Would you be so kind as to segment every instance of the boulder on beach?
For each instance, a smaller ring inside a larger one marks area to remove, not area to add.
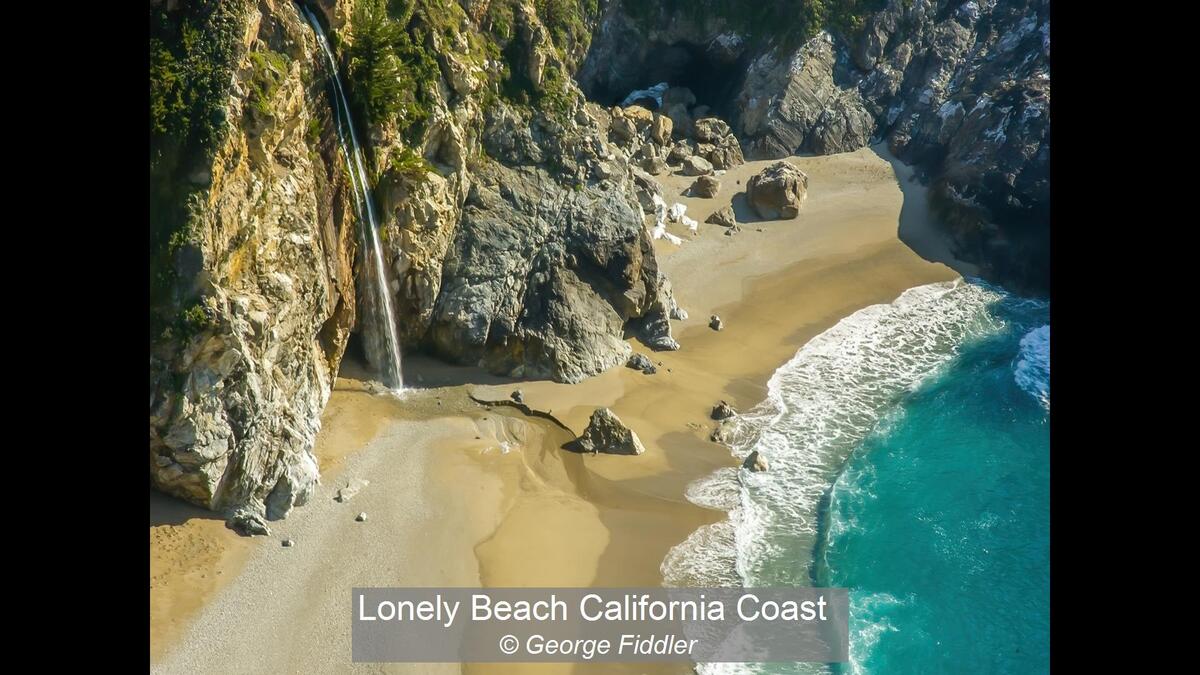
[[[705,221],[706,223],[713,224],[728,228],[732,228],[736,226],[736,220],[734,212],[731,205],[726,205],[711,214]]]
[[[614,454],[639,455],[644,453],[645,449],[635,432],[627,428],[611,410],[605,407],[594,411],[583,434],[578,440],[578,447],[586,452]]]
[[[698,178],[691,187],[691,194],[698,197],[707,198],[715,197],[719,191],[721,186],[718,179],[709,175],[703,175]]]
[[[713,173],[713,166],[709,161],[697,155],[691,155],[683,160],[682,169],[684,175],[693,176],[699,176]]]
[[[800,205],[807,195],[808,179],[807,175],[793,164],[781,160],[767,167],[761,172],[750,178],[747,184],[747,201],[761,218],[771,220],[797,218]]]
[[[635,353],[627,360],[626,367],[643,372],[645,374],[654,374],[658,371],[651,360],[643,354]]]

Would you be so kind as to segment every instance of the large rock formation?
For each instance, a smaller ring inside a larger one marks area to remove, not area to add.
[[[794,165],[786,161],[778,161],[762,170],[747,181],[747,201],[761,218],[769,220],[797,218],[802,201],[807,197],[808,176]]]
[[[916,166],[930,188],[932,206],[945,222],[957,255],[982,265],[985,276],[1033,293],[1048,289],[1050,108],[1050,0],[880,0],[876,3],[828,3],[797,6],[784,0],[698,1],[686,4],[610,2],[578,76],[588,94],[602,99],[626,87],[645,86],[639,79],[647,70],[676,89],[696,90],[696,109],[707,105],[731,123],[749,158],[781,158],[798,152],[827,153],[852,151],[881,138],[900,160]],[[701,117],[679,102],[680,109],[668,115]],[[754,16],[780,20],[750,22]]]
[[[313,135],[310,124],[329,129],[330,112],[323,87],[308,84],[322,72],[311,33],[290,2],[261,2],[246,8],[229,46],[235,55],[227,106],[228,131],[190,168],[191,180],[181,180],[166,160],[156,166],[165,187],[193,204],[182,222],[170,223],[168,209],[155,211],[155,227],[176,226],[171,242],[162,245],[151,312],[154,325],[150,371],[149,467],[153,486],[213,510],[252,504],[254,513],[276,518],[309,499],[319,471],[311,451],[325,405],[355,317],[355,291],[351,266],[356,250],[355,228],[332,131]]]
[[[612,454],[639,455],[645,453],[645,448],[636,433],[627,428],[610,408],[600,408],[594,411],[584,432],[576,442],[579,449],[587,452]]]
[[[358,230],[329,104],[328,79],[313,34],[294,3],[283,0],[237,0],[210,6],[151,2],[154,130],[152,165],[152,350],[150,386],[150,472],[152,485],[202,506],[231,513],[231,524],[246,532],[267,532],[263,519],[279,518],[308,499],[319,476],[312,449],[323,409],[356,318]],[[677,349],[668,322],[678,309],[655,259],[638,200],[655,187],[635,177],[631,154],[609,142],[609,115],[584,101],[568,74],[582,54],[578,37],[544,25],[532,6],[509,3],[484,16],[487,6],[418,0],[415,12],[393,26],[413,39],[418,90],[401,114],[357,120],[379,211],[387,280],[404,345],[508,375],[574,381],[627,361],[627,331],[657,349]],[[367,85],[346,62],[362,4],[323,0],[315,5],[337,44],[350,98]],[[648,112],[635,128],[649,143],[670,141],[670,121]],[[184,63],[204,62],[210,70],[182,70]],[[506,63],[489,57],[493,49],[504,50]],[[184,30],[195,30],[201,39],[184,41]]]

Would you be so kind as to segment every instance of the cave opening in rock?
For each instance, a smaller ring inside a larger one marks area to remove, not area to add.
[[[604,105],[620,105],[633,92],[665,82],[672,88],[683,87],[689,89],[695,97],[695,102],[689,106],[726,119],[733,108],[733,100],[747,67],[737,55],[713,45],[706,46],[687,42],[666,43],[656,42],[649,46],[634,68],[625,69],[621,74],[611,74],[609,79],[585,85],[585,93],[593,100]],[[648,96],[633,101],[652,109],[659,109],[659,102]]]

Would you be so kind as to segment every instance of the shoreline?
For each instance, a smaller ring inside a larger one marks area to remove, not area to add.
[[[866,305],[890,302],[909,287],[958,277],[949,267],[922,259],[899,236],[925,233],[907,205],[921,187],[901,185],[886,157],[866,148],[841,155],[789,158],[810,176],[809,195],[795,221],[740,222],[743,231],[731,237],[704,219],[744,189],[747,178],[772,162],[752,161],[720,176],[721,190],[713,199],[679,197],[695,178],[660,175],[667,205],[679,200],[700,223],[698,236],[669,224],[685,244],[654,243],[688,320],[672,322],[680,352],[653,352],[631,339],[632,348],[661,364],[654,376],[618,366],[575,385],[509,380],[419,357],[406,358],[406,377],[417,385],[401,403],[364,393],[349,358],[337,382],[316,447],[323,479],[311,503],[271,526],[274,536],[249,540],[201,526],[202,518],[160,527],[226,554],[221,581],[197,593],[192,606],[155,604],[156,527],[151,527],[153,667],[163,672],[197,670],[211,658],[239,654],[241,670],[320,666],[348,670],[349,628],[344,619],[344,591],[354,585],[429,586],[660,586],[660,565],[667,552],[701,526],[724,519],[727,514],[690,503],[683,494],[688,484],[734,462],[728,448],[709,440],[711,407],[722,398],[742,412],[764,400],[768,378],[808,340]],[[526,418],[516,410],[486,409],[467,400],[467,393],[503,399],[518,387],[531,408],[551,412],[578,434],[595,408],[608,405],[642,440],[648,451],[640,456],[580,455],[559,449],[570,436],[542,420]],[[472,672],[691,672],[684,664],[549,664],[509,666],[492,664],[461,667]],[[332,494],[352,476],[372,483],[346,505],[333,502]],[[298,591],[309,589],[314,598],[276,600],[258,588]],[[710,313],[725,321],[721,332],[707,328]],[[177,589],[185,574],[178,571],[164,586]],[[280,548],[283,536],[295,536],[296,549]],[[352,522],[361,509],[371,516],[367,523]],[[232,556],[243,543],[244,559]]]

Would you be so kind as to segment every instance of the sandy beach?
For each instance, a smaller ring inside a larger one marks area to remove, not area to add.
[[[660,365],[653,376],[619,366],[576,385],[508,380],[419,357],[405,359],[406,381],[414,385],[401,400],[372,393],[362,382],[370,376],[348,358],[326,411],[316,448],[323,479],[312,501],[272,527],[273,536],[244,539],[230,532],[215,515],[158,495],[151,495],[151,659],[154,672],[690,672],[690,666],[497,666],[351,664],[347,599],[353,586],[658,586],[662,557],[698,527],[724,517],[684,499],[687,484],[733,461],[727,449],[709,440],[711,407],[721,399],[744,411],[764,398],[767,379],[809,339],[863,306],[891,301],[907,288],[972,273],[954,260],[929,228],[922,188],[873,148],[840,155],[790,158],[809,176],[808,198],[794,221],[755,221],[744,201],[745,183],[772,161],[750,162],[722,175],[720,193],[712,200],[683,196],[694,178],[660,175],[667,203],[681,202],[701,225],[694,236],[679,224],[667,227],[685,243],[655,242],[662,264],[689,319],[672,323],[680,351],[653,353],[634,339],[631,346]],[[572,437],[563,430],[509,408],[484,408],[467,398],[505,399],[517,387],[530,407],[551,413],[578,434],[595,408],[607,405],[640,436],[648,451],[642,456],[579,455],[560,449]],[[703,220],[732,201],[742,229],[733,236]],[[371,483],[346,504],[332,499],[338,488],[357,478]],[[723,319],[723,331],[708,328],[712,313]],[[369,514],[367,523],[354,522],[359,511]],[[279,545],[284,537],[296,540],[292,549]]]

